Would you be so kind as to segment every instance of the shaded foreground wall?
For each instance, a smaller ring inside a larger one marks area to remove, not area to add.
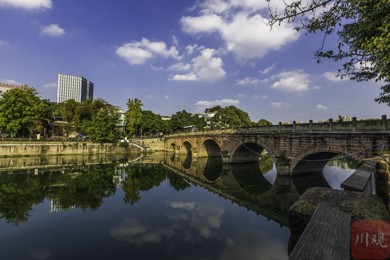
[[[0,157],[9,156],[30,156],[53,155],[60,155],[87,154],[85,155],[102,154],[127,153],[141,151],[131,146],[129,147],[121,147],[117,145],[109,143],[101,144],[97,143],[65,142],[32,142],[30,143],[0,143]]]

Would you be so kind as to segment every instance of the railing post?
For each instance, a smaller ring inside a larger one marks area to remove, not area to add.
[[[387,117],[386,115],[382,115],[381,128],[382,131],[387,131]]]
[[[293,121],[293,132],[296,132],[296,121]]]
[[[309,120],[309,132],[312,132],[313,122],[313,120]]]
[[[332,132],[333,130],[333,120],[331,117],[329,120],[329,131]]]
[[[357,130],[357,121],[356,123],[357,118],[355,117],[353,117],[352,120],[352,131],[356,132]]]
[[[281,132],[282,123],[280,121],[279,124],[279,132]]]
[[[267,132],[269,132],[269,125],[267,124],[266,128],[267,126]]]

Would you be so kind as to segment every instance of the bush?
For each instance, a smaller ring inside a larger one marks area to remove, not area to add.
[[[120,142],[119,145],[121,147],[129,147],[129,146],[128,142]]]

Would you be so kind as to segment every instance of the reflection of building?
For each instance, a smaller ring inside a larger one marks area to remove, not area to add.
[[[51,213],[55,213],[68,211],[74,209],[75,207],[74,205],[69,207],[65,208],[62,207],[58,200],[54,199],[51,200],[50,211]]]
[[[73,99],[78,102],[86,101],[84,100],[89,99],[93,99],[94,84],[86,79],[82,77],[59,73],[58,78],[57,103],[61,103],[67,100]]]
[[[0,82],[0,96],[1,98],[2,94],[11,89],[17,88],[21,88],[23,86],[21,85],[9,84]]]
[[[120,133],[120,137],[124,137],[125,135],[125,113],[121,107],[119,106],[114,106],[114,108],[119,117],[118,122],[116,125]]]

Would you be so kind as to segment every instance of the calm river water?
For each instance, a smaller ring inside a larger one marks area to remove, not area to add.
[[[39,260],[54,259],[208,259],[287,259],[290,232],[288,226],[288,209],[305,189],[311,186],[329,186],[340,189],[340,183],[353,172],[354,163],[344,160],[332,160],[321,174],[314,174],[309,178],[278,178],[271,158],[263,157],[258,164],[236,165],[224,165],[218,160],[179,158],[160,156],[137,158],[104,157],[63,157],[0,159],[0,245],[1,259],[11,260],[35,259]]]

